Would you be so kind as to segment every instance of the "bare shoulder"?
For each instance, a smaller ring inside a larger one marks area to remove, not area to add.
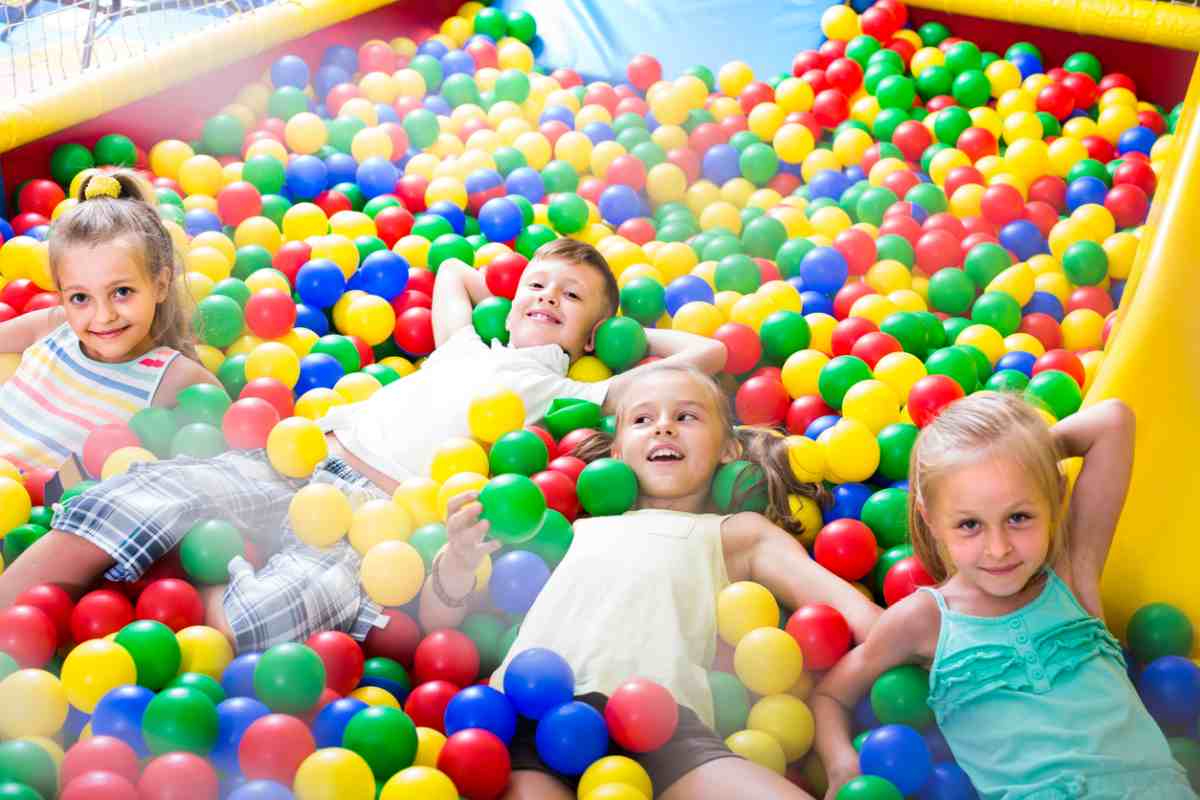
[[[219,386],[223,385],[205,367],[198,362],[181,354],[168,366],[156,392],[153,402],[154,406],[171,406],[175,404],[179,392],[192,385],[204,383]]]
[[[917,591],[886,609],[880,617],[872,634],[872,638],[878,637],[890,643],[902,644],[910,653],[927,661],[933,660],[940,631],[941,617],[937,602],[929,592]]]

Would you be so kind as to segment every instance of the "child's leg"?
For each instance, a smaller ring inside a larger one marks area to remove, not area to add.
[[[224,610],[223,597],[229,584],[209,585],[200,590],[204,611],[204,624],[218,631],[228,639],[231,645],[236,646],[236,642]]]
[[[32,545],[0,575],[0,608],[6,608],[13,604],[18,595],[29,587],[46,582],[56,583],[76,599],[106,570],[114,564],[112,557],[102,549],[75,535],[55,530],[44,535]]]
[[[546,773],[533,770],[521,769],[512,771],[508,788],[501,800],[572,800],[575,795],[569,790],[556,778]]]
[[[794,800],[814,800],[811,796],[775,772],[745,759],[730,757],[707,762],[688,772],[659,796],[663,800],[724,800],[735,797],[762,798],[790,798]]]

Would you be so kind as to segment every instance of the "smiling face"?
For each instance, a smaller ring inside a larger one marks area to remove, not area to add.
[[[593,268],[556,258],[532,260],[523,272],[507,320],[511,346],[522,348],[555,343],[567,352],[573,362],[591,349],[596,328],[608,315],[603,280]]]
[[[167,291],[165,282],[155,282],[142,267],[136,248],[122,237],[92,246],[78,245],[66,249],[56,267],[59,290],[68,323],[79,338],[85,354],[98,361],[113,363],[128,361],[148,351],[155,345],[151,335],[157,304],[165,299]]]
[[[681,371],[663,370],[648,374],[628,387],[618,410],[617,433],[613,446],[613,455],[629,465],[638,478],[641,496],[640,506],[698,512],[707,507],[711,482],[717,467],[737,458],[737,448],[711,390],[696,377]]]
[[[1021,591],[1046,562],[1050,547],[1053,518],[1050,503],[1028,472],[1015,458],[995,455],[951,469],[940,479],[935,499],[924,512],[926,521],[945,556],[952,563],[957,574],[986,594],[996,597],[1009,597]]]

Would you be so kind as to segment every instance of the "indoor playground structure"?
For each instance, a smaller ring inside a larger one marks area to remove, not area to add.
[[[185,389],[175,410],[151,409],[93,432],[80,458],[81,479],[51,498],[54,471],[0,460],[1,568],[49,530],[52,508],[138,462],[264,447],[279,473],[306,477],[327,452],[316,419],[413,372],[434,348],[429,299],[438,265],[455,257],[481,269],[494,296],[474,309],[480,336],[508,341],[504,323],[521,271],[537,247],[561,235],[583,239],[602,251],[621,285],[621,315],[603,324],[595,353],[573,364],[571,378],[600,381],[646,356],[645,327],[667,327],[721,339],[739,422],[785,429],[797,477],[830,486],[831,507],[793,498],[813,558],[887,607],[932,580],[911,550],[906,509],[909,452],[919,429],[953,400],[980,389],[1022,391],[1051,423],[1105,398],[1120,397],[1137,413],[1135,475],[1102,584],[1108,626],[1126,647],[1131,679],[1200,789],[1199,513],[1200,391],[1200,120],[1200,7],[1158,0],[722,0],[718,2],[313,0],[3,4],[0,61],[0,321],[57,304],[45,239],[87,175],[119,166],[143,171],[184,262],[205,364],[223,384]],[[232,557],[255,558],[233,520],[207,520],[137,583],[99,585],[78,599],[43,584],[0,612],[0,797],[9,800],[417,800],[501,798],[511,770],[505,743],[536,692],[574,694],[553,658],[525,660],[524,696],[474,686],[502,661],[541,585],[569,549],[575,517],[626,512],[637,495],[632,470],[611,458],[587,466],[569,454],[585,433],[613,424],[595,405],[562,399],[539,427],[524,429],[521,401],[481,388],[471,407],[471,438],[446,442],[430,474],[355,512],[337,489],[297,494],[292,520],[297,537],[323,547],[347,537],[363,557],[362,584],[392,620],[361,643],[332,630],[260,653],[238,653],[204,619],[197,587],[226,582]],[[719,598],[721,641],[709,675],[719,732],[731,748],[819,796],[827,789],[805,697],[851,644],[846,620],[827,606],[786,609],[757,584],[733,584]],[[838,793],[839,800],[964,800],[976,794],[933,723],[922,669],[885,672],[855,713],[864,774]],[[553,713],[542,760],[580,778],[581,800],[650,800],[658,791],[636,761],[608,754],[610,740],[633,753],[659,748],[675,728],[671,694],[633,677],[609,702],[600,739]],[[482,565],[471,612],[459,630],[421,631],[414,601],[445,538],[445,506],[457,492],[488,487],[504,549]],[[755,507],[757,494],[735,491],[750,465],[735,461],[713,483],[721,510]],[[21,356],[0,354],[0,381],[11,375]]]

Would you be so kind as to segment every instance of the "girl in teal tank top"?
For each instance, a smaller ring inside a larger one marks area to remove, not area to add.
[[[985,392],[954,402],[922,430],[910,457],[910,530],[914,551],[939,586],[923,588],[889,607],[866,640],[835,667],[816,690],[817,747],[830,775],[829,799],[859,774],[858,756],[850,745],[848,711],[884,671],[911,662],[929,667],[929,706],[955,758],[983,800],[1067,800],[1071,798],[1185,800],[1197,798],[1158,726],[1142,704],[1128,676],[1120,647],[1101,619],[1099,580],[1128,486],[1133,454],[1133,416],[1119,400],[1100,403],[1048,428],[1039,415],[1018,396]],[[1064,514],[1066,481],[1058,461],[1072,457],[1085,457],[1069,508]]]

